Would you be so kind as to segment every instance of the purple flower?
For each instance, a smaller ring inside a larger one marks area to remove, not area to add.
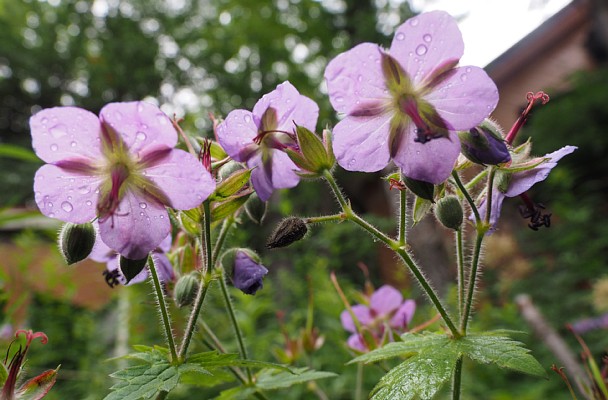
[[[119,266],[119,254],[110,248],[98,236],[89,258],[100,263],[106,263],[106,270],[104,274],[106,281],[110,287],[120,284],[127,286],[147,280],[149,275],[148,268],[145,268],[127,283],[126,279],[122,273]],[[170,233],[159,245],[157,248],[152,251],[152,256],[161,282],[168,282],[173,280],[175,276],[172,265],[167,257],[166,252],[170,251],[172,240]]]
[[[574,146],[566,146],[556,151],[548,154],[543,157],[547,161],[542,162],[535,167],[525,171],[504,175],[501,177],[497,176],[494,181],[495,183],[492,193],[492,199],[490,217],[489,222],[492,228],[490,232],[494,230],[499,218],[503,201],[507,197],[513,197],[522,195],[531,188],[534,184],[542,181],[546,179],[551,171],[557,164],[560,159],[578,149]],[[486,212],[486,205],[487,199],[484,199],[478,208],[480,214],[483,218]],[[501,186],[505,181],[508,185]]]
[[[73,107],[57,107],[43,110],[31,117],[30,122],[34,150],[41,159],[48,163],[37,171],[34,182],[35,200],[42,213],[50,217],[73,223],[83,223],[98,218],[100,235],[107,245],[129,259],[143,259],[169,234],[171,228],[166,208],[189,209],[196,207],[214,191],[215,183],[209,172],[191,154],[173,148],[177,143],[177,134],[169,118],[154,105],[143,102],[110,103],[101,110],[99,118],[86,110]]]
[[[246,294],[252,295],[254,294],[263,287],[263,278],[268,272],[267,268],[255,260],[245,251],[240,250],[236,252],[233,271],[233,282],[234,286]]]
[[[300,94],[291,83],[287,81],[277,86],[275,90],[263,96],[255,105],[252,111],[242,110],[235,110],[229,113],[225,120],[218,125],[216,131],[218,141],[224,149],[234,160],[246,163],[249,168],[253,168],[251,179],[255,190],[262,201],[267,201],[275,189],[296,187],[300,179],[295,171],[300,170],[282,150],[288,147],[296,148],[295,129],[295,124],[305,127],[314,132],[318,116],[318,107],[314,101]]]
[[[339,164],[347,170],[369,172],[381,170],[393,159],[407,177],[436,184],[445,180],[450,174],[460,151],[460,143],[455,130],[469,130],[484,120],[496,106],[498,99],[496,86],[483,70],[477,67],[455,67],[463,53],[464,45],[455,20],[446,12],[434,11],[410,19],[398,28],[388,52],[371,43],[362,43],[333,59],[328,65],[325,72],[330,100],[335,110],[347,116],[334,127],[333,149]]]
[[[351,308],[354,315],[363,329],[367,329],[375,340],[377,345],[381,344],[385,339],[393,341],[392,332],[404,333],[408,328],[408,324],[411,322],[416,306],[415,301],[410,299],[404,301],[400,292],[396,289],[389,285],[384,285],[375,291],[369,299],[369,306],[360,304],[356,305]],[[345,330],[352,333],[347,342],[350,348],[363,352],[371,350],[364,340],[362,333],[357,331],[357,327],[351,315],[348,310],[344,310],[341,315],[341,321]]]

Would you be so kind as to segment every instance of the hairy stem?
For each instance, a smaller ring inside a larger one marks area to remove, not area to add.
[[[400,200],[399,217],[398,236],[398,240],[400,247],[404,247],[406,245],[407,235],[407,190],[400,190]]]
[[[453,170],[452,175],[456,184],[466,199],[473,212],[475,216],[476,223],[478,224],[481,222],[481,218],[478,209],[465,186],[463,184],[457,172]]]
[[[168,309],[165,300],[163,291],[151,253],[148,257],[148,263],[153,285],[155,292],[163,326],[164,326],[167,343],[171,353],[171,362],[174,362],[178,360],[175,341],[174,338]]]
[[[453,376],[452,387],[452,400],[459,400],[461,392],[461,385],[462,369],[463,359],[461,356],[457,361],[455,367]]]
[[[465,284],[464,261],[463,237],[462,228],[456,231],[457,258],[457,268],[458,280],[457,284],[458,294],[458,298],[459,312],[460,318],[462,318],[464,307],[465,292],[464,291]]]

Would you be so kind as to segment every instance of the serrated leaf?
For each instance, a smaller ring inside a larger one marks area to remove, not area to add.
[[[207,370],[203,368],[199,370],[190,367],[180,371],[180,384],[203,387],[211,387],[234,381],[236,379],[234,375],[222,369],[215,369]]]
[[[365,354],[359,356],[350,361],[349,364],[354,363],[363,363],[367,364],[391,358],[406,356],[410,356],[419,352],[427,348],[431,348],[444,345],[449,338],[444,334],[426,333],[419,334],[407,333],[401,336],[401,342],[392,342],[382,347]]]
[[[469,335],[457,341],[459,344],[459,350],[470,359],[482,363],[492,363],[502,368],[505,368],[535,376],[546,377],[546,372],[537,360],[531,355],[529,350],[524,347],[523,343],[516,341],[504,336],[484,335]]]
[[[250,169],[242,169],[237,171],[221,182],[217,186],[215,191],[213,195],[213,199],[223,199],[232,196],[240,190],[246,185],[250,178],[252,170]]]
[[[239,366],[257,368],[267,368],[285,371],[292,374],[292,370],[286,366],[274,363],[261,361],[240,359],[238,354],[232,353],[220,353],[216,351],[210,351],[192,355],[188,357],[187,364],[195,364],[207,368],[230,367],[235,367]]]
[[[179,381],[179,372],[177,367],[170,365],[167,361],[150,364],[144,364],[130,367],[109,375],[120,381],[111,387],[113,391],[104,398],[104,400],[131,400],[150,399],[160,391],[165,391],[169,392],[175,388]]]
[[[300,368],[298,369],[292,369],[291,372],[271,370],[263,370],[257,375],[256,382],[256,387],[262,390],[273,390],[285,388],[298,384],[304,383],[309,381],[337,376],[337,374],[329,372],[309,370],[308,368]]]

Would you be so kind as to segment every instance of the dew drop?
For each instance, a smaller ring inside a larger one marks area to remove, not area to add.
[[[360,82],[364,81],[363,80],[363,76],[362,75],[358,75],[357,80]]]
[[[356,159],[352,158],[354,159],[351,159],[348,163],[347,167],[350,168],[352,168],[356,162]]]
[[[335,99],[336,102],[340,103],[344,102],[344,98],[341,96],[337,96]]]
[[[77,142],[76,141],[72,141],[71,143],[71,147],[76,147],[77,146]]]
[[[166,125],[168,121],[168,119],[166,115],[164,114],[157,114],[157,119],[160,125]]]
[[[92,202],[89,200],[87,200],[85,204],[88,206],[92,206]]]
[[[245,115],[244,118],[245,123],[250,123],[251,121],[251,116],[249,115]]]
[[[85,186],[81,186],[78,188],[78,192],[81,194],[86,194],[90,193],[91,190],[89,186],[83,185]]]
[[[144,202],[140,202],[142,203],[139,203],[140,208],[144,209],[147,208],[147,204]]]
[[[60,138],[67,135],[67,130],[64,125],[60,124],[49,129],[50,134],[55,138]]]
[[[117,120],[121,120],[123,117],[122,113],[118,111],[117,110],[114,114],[114,115]]]
[[[51,214],[50,212],[48,216],[51,218],[54,218],[55,216],[55,214],[51,212]]]
[[[401,41],[405,39],[405,34],[401,32],[399,32],[395,37],[395,39]]]
[[[144,107],[142,102],[138,102],[137,109],[137,111],[141,113],[142,112],[144,111]]]
[[[44,125],[46,125],[48,122],[48,118],[45,117],[41,119],[41,123]]]
[[[420,21],[416,18],[413,18],[409,20],[410,25],[416,27],[414,26],[418,26],[419,22]]]
[[[467,73],[469,73],[473,70],[469,67],[467,67],[466,70]]]
[[[467,79],[467,74],[463,74],[460,76],[460,80],[463,82],[465,82]]]
[[[139,214],[140,216],[144,216],[145,214],[142,210]]]
[[[161,219],[164,219],[164,216],[162,215],[161,214],[159,218]]]
[[[52,151],[56,151],[58,150],[58,146],[56,144],[52,144],[50,147],[50,148]]]
[[[53,208],[53,203],[52,202],[48,202],[47,205],[48,208]]]
[[[417,55],[422,56],[426,54],[428,50],[427,46],[426,46],[422,44],[415,49]]]
[[[68,201],[70,201],[72,200],[72,196],[68,196],[67,200],[68,198]]]
[[[136,133],[136,140],[138,141],[142,141],[146,140],[147,137],[145,133],[140,131]]]
[[[423,40],[428,43],[430,43],[432,40],[432,36],[430,34],[427,34],[423,35]]]
[[[61,208],[66,212],[70,212],[74,209],[73,208],[72,204],[66,201],[61,204]]]

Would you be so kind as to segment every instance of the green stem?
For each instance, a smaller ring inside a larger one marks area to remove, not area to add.
[[[167,341],[171,354],[171,361],[174,362],[178,360],[176,349],[169,313],[160,281],[157,273],[155,264],[151,253],[148,257],[148,264],[151,277],[157,300],[162,321],[165,331]]]
[[[489,221],[491,213],[493,182],[496,170],[492,168],[488,176],[488,183],[486,196],[486,209],[485,220],[476,224],[477,231],[470,271],[469,274],[469,283],[467,291],[467,297],[463,314],[462,315],[460,323],[462,333],[466,334],[468,324],[472,307],[475,289],[477,285],[478,271],[482,245],[487,231],[490,226]]]
[[[457,257],[458,283],[457,281],[458,291],[458,296],[459,312],[461,319],[464,309],[464,302],[465,294],[464,290],[465,284],[464,261],[463,237],[462,228],[456,231]]]
[[[233,224],[234,224],[235,220],[233,216],[229,216],[224,220],[220,231],[217,238],[215,245],[213,249],[212,258],[212,262],[215,264],[217,261],[220,253],[223,247],[224,243],[229,231]]]
[[[363,398],[363,389],[362,391],[363,383],[363,369],[364,367],[362,363],[357,363],[356,383],[355,396],[354,400],[362,400]]]
[[[475,203],[471,197],[468,191],[463,184],[457,172],[453,170],[452,175],[456,184],[466,199],[470,206],[475,216],[476,223],[478,224],[481,222],[481,218],[479,212]]]
[[[398,239],[400,247],[406,246],[407,232],[407,190],[400,190],[400,203],[399,218],[398,235]]]
[[[339,222],[343,221],[346,217],[344,213],[343,213],[331,215],[324,216],[310,217],[304,218],[304,222],[307,224],[311,224],[329,222]]]
[[[209,201],[203,202],[203,220],[202,222],[203,228],[201,232],[201,249],[203,265],[199,287],[186,328],[180,348],[179,353],[179,357],[180,363],[184,361],[195,330],[200,312],[210,284],[209,271],[213,268],[212,259],[212,252],[210,226],[210,208]]]
[[[169,392],[162,390],[157,395],[156,400],[162,400],[166,399]]]
[[[457,361],[455,367],[453,376],[452,395],[452,400],[459,400],[461,393],[461,385],[462,369],[463,359],[461,356]]]
[[[400,246],[399,242],[392,239],[356,214],[352,209],[336,183],[332,174],[328,171],[324,171],[324,177],[330,186],[337,200],[342,207],[345,215],[347,219],[357,224],[368,232],[377,239],[381,241],[398,254],[413,274],[437,310],[440,314],[454,337],[460,337],[461,335],[435,292],[422,272],[404,248]]]
[[[219,280],[221,289],[222,295],[224,299],[229,316],[231,322],[236,335],[238,345],[240,354],[242,359],[246,360],[248,357],[247,350],[244,343],[243,336],[237,321],[233,306],[224,277],[223,270],[221,268],[221,275]],[[251,371],[248,366],[246,369],[249,384],[252,383],[252,376]]]

